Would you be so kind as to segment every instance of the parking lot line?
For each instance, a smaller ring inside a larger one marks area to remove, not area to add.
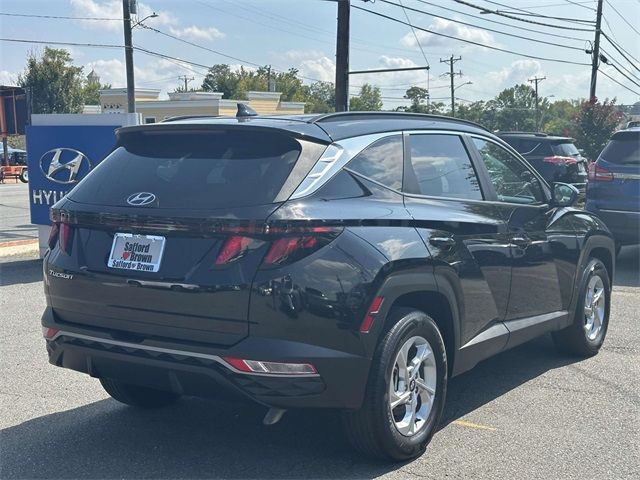
[[[464,427],[490,431],[495,431],[498,430],[494,427],[489,426],[475,423],[459,419],[452,422],[453,424]]]

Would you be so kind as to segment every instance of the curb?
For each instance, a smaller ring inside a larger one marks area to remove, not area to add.
[[[0,257],[22,254],[35,253],[39,251],[39,242],[37,238],[33,239],[28,239],[3,242],[0,243]]]

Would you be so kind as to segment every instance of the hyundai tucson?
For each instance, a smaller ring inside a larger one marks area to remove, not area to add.
[[[290,408],[329,408],[341,411],[347,435],[356,449],[370,456],[398,461],[420,456],[436,431],[445,403],[448,380],[489,357],[550,331],[560,349],[583,357],[597,354],[608,328],[614,243],[606,225],[593,214],[572,207],[578,193],[574,187],[559,183],[549,185],[514,149],[484,128],[465,121],[429,115],[351,112],[287,117],[191,118],[118,129],[115,150],[50,210],[53,224],[43,267],[47,305],[41,321],[51,364],[95,376],[114,399],[138,407],[162,407],[186,395],[207,396],[238,395],[268,407],[264,423],[273,424]]]

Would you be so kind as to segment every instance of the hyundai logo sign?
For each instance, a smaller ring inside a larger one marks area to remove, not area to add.
[[[142,206],[147,205],[153,203],[156,199],[155,194],[148,192],[139,192],[131,195],[126,199],[127,203],[133,206]]]
[[[48,180],[61,184],[73,184],[77,182],[91,170],[92,166],[90,161],[87,156],[78,150],[67,148],[55,148],[44,153],[40,159],[39,163],[41,171]]]

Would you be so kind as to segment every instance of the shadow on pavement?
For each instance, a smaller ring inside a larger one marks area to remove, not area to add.
[[[331,411],[291,411],[275,426],[267,427],[260,425],[265,409],[253,405],[225,403],[195,398],[185,398],[174,406],[154,411],[139,410],[123,406],[112,400],[104,400],[64,412],[43,416],[3,430],[0,439],[2,445],[1,478],[343,478],[371,478],[402,468],[402,464],[388,464],[366,460],[352,451],[342,432],[338,415]],[[555,352],[549,339],[543,338],[486,361],[473,370],[451,381],[443,426],[545,372],[573,362]]]
[[[42,281],[42,260],[30,258],[29,259],[4,261],[0,262],[0,286],[5,286],[17,284],[32,283]]]
[[[616,265],[614,282],[614,286],[640,287],[640,246],[636,245],[632,246],[623,247],[616,260]]]

